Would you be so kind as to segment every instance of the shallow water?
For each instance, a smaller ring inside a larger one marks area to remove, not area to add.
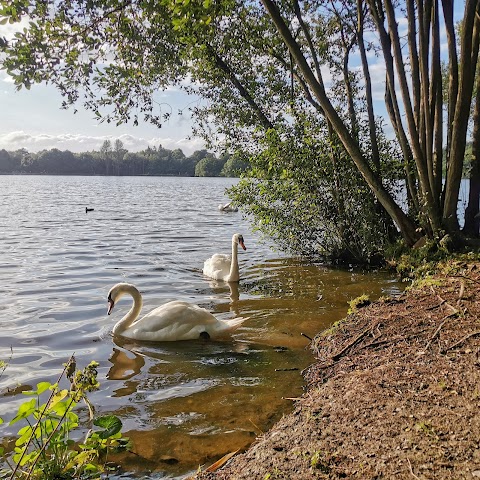
[[[125,471],[120,478],[145,478],[182,477],[199,466],[245,446],[292,407],[289,398],[302,395],[301,371],[313,361],[305,334],[311,337],[345,315],[349,300],[365,293],[373,297],[398,294],[404,286],[388,273],[333,269],[280,255],[261,242],[240,213],[221,213],[216,206],[225,201],[224,191],[235,179],[209,178],[0,176],[0,358],[10,364],[0,378],[0,415],[7,422],[0,427],[4,440],[18,429],[6,425],[26,397],[18,392],[33,388],[39,381],[55,381],[72,352],[81,368],[93,360],[99,361],[100,390],[89,396],[99,414],[114,413],[121,418],[128,436],[133,440],[135,454],[122,459]],[[173,299],[197,303],[224,319],[239,315],[250,317],[230,340],[219,342],[203,341],[152,343],[142,343],[111,337],[111,327],[131,306],[127,297],[118,303],[111,317],[106,317],[106,294],[112,285],[125,280],[138,286],[144,297],[144,312]],[[216,252],[230,253],[232,234],[242,232],[248,250],[238,252],[242,279],[238,285],[209,280],[202,275],[203,261]],[[85,207],[95,208],[86,214]]]

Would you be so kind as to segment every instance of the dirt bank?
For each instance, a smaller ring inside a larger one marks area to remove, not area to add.
[[[218,472],[199,474],[197,478],[212,480],[241,479],[365,479],[393,478],[398,479],[480,479],[480,264],[457,264],[435,277],[394,299],[386,299],[360,309],[336,327],[318,335],[311,344],[318,361],[306,371],[307,391],[301,399],[296,400],[294,412],[286,416],[271,430],[257,439],[247,452],[235,456]]]

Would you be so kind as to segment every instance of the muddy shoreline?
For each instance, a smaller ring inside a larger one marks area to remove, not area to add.
[[[427,278],[396,298],[383,299],[360,309],[332,328],[317,335],[311,345],[317,361],[304,373],[307,384],[306,394],[295,401],[294,411],[281,419],[271,430],[260,436],[246,452],[236,455],[217,471],[197,474],[196,479],[220,480],[327,479],[357,478],[366,479],[394,478],[399,479],[480,479],[480,263],[447,265],[433,278]]]

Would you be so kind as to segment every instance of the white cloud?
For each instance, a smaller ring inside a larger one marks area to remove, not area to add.
[[[11,151],[24,148],[32,152],[37,152],[44,149],[48,149],[57,148],[61,150],[69,150],[73,152],[82,152],[96,150],[98,151],[105,140],[109,140],[113,142],[118,138],[122,141],[126,149],[132,152],[138,151],[150,147],[162,145],[165,148],[170,150],[181,149],[185,155],[190,156],[194,151],[206,148],[200,139],[194,139],[190,140],[186,138],[176,139],[165,137],[142,138],[128,134],[124,134],[117,136],[108,135],[98,136],[79,134],[57,134],[55,135],[42,133],[38,134],[33,134],[22,131],[13,131],[4,134],[0,134],[0,149],[5,149]]]

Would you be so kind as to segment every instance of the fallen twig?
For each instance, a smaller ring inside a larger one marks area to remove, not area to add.
[[[443,321],[440,324],[428,342],[425,348],[425,350],[427,350],[446,322],[447,320],[458,313],[458,310],[454,310],[456,311],[444,317]]]
[[[344,347],[341,351],[331,357],[332,361],[336,361],[344,355],[346,351],[347,351],[367,335],[371,333],[374,327],[369,327],[369,328],[365,330],[360,334],[351,342]]]
[[[470,338],[475,336],[480,335],[480,331],[477,331],[467,335],[460,340],[455,343],[447,348],[441,350],[442,355],[443,354],[452,349],[457,347],[463,343]]]
[[[462,281],[460,287],[459,296],[457,302],[458,305],[463,298],[465,290],[465,282]]]
[[[427,311],[433,310],[440,307],[441,306],[447,301],[438,296],[439,299],[441,300],[440,303],[430,307],[426,308]]]
[[[452,277],[459,278],[463,278],[472,282],[480,284],[480,281],[473,279],[464,275],[452,275]]]
[[[407,456],[407,461],[409,466],[410,472],[413,477],[419,480],[420,480],[418,476],[414,474],[411,463],[408,457]]]

